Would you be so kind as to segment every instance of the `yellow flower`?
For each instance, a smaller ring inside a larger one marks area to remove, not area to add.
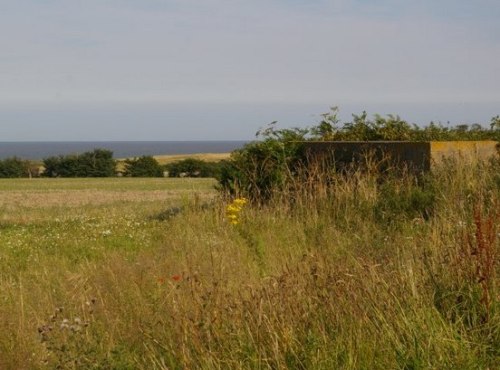
[[[238,198],[234,200],[233,203],[238,206],[242,207],[243,206],[247,203],[247,199],[245,198]]]
[[[233,202],[226,207],[226,216],[229,222],[233,225],[237,225],[239,222],[239,217],[240,213],[248,201],[244,198],[237,198],[233,200]]]

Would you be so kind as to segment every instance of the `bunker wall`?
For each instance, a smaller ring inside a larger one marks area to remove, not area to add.
[[[467,141],[401,142],[374,142],[328,142],[303,142],[306,154],[311,160],[318,159],[327,159],[332,161],[337,168],[361,164],[365,161],[367,155],[372,159],[388,166],[403,167],[416,172],[422,172],[429,171],[432,164],[441,163],[444,157],[476,158],[485,159],[496,154],[498,150],[498,143],[494,141]]]
[[[498,143],[495,141],[434,141],[430,142],[431,158],[431,162],[436,164],[441,162],[445,157],[464,158],[470,159],[473,158],[486,159],[496,154],[498,149],[497,148]]]

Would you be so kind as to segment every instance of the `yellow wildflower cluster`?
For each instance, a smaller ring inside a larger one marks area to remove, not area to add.
[[[229,221],[232,225],[237,225],[239,222],[240,217],[240,213],[247,202],[248,202],[246,198],[235,198],[232,203],[227,206],[226,211],[226,216]]]

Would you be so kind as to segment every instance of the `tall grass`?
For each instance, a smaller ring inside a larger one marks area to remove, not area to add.
[[[0,286],[0,369],[42,368],[191,369],[199,368],[256,369],[495,369],[500,361],[499,263],[500,195],[498,163],[452,161],[442,166],[424,179],[408,175],[383,179],[371,171],[324,175],[314,172],[273,197],[267,205],[243,207],[234,226],[225,217],[225,200],[208,203],[192,198],[184,201],[182,211],[160,221],[154,216],[162,211],[158,204],[138,201],[130,204],[140,225],[119,223],[131,208],[112,204],[98,206],[101,212],[116,223],[111,236],[100,237],[87,245],[98,252],[77,259],[68,249],[51,253],[40,252],[27,264],[10,249],[2,247]],[[129,232],[137,243],[123,249],[124,238],[109,239]],[[76,225],[71,230],[76,239],[85,232]],[[4,244],[17,238],[14,233],[1,237]],[[16,225],[12,222],[0,228],[0,235]],[[55,245],[62,249],[62,244],[53,236]],[[37,248],[36,237],[32,237],[33,248]]]

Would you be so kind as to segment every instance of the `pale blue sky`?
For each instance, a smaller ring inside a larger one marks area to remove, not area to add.
[[[500,111],[500,0],[423,0],[419,1],[393,0],[370,1],[365,0],[79,0],[0,0],[0,141],[21,140],[159,140],[250,139],[257,128],[276,119],[284,126],[311,124],[332,105],[339,105],[344,118],[365,109],[372,113],[398,113],[412,122],[423,123],[430,121],[484,122]]]

